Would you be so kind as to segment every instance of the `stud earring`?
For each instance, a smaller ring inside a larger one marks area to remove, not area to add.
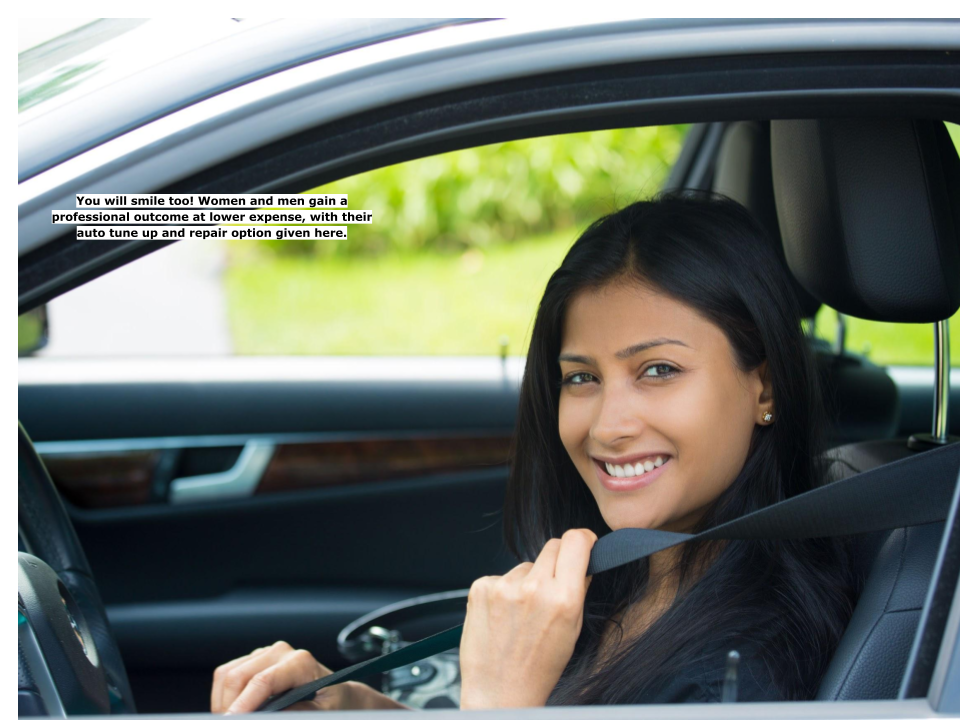
[[[773,415],[769,412],[765,412],[762,417],[763,421],[765,422],[769,422],[773,419]]]

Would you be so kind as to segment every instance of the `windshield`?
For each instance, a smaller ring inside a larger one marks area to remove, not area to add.
[[[435,30],[444,26],[473,21],[440,18],[356,19],[300,18],[296,19],[181,18],[177,19],[104,19],[64,23],[48,20],[20,20],[18,103],[19,107],[18,180],[22,182],[56,164],[162,116],[235,87],[306,62],[399,37]]]
[[[39,115],[99,88],[205,44],[250,27],[253,21],[236,18],[207,19],[195,18],[186,23],[181,19],[96,19],[20,52],[18,56],[18,109],[21,125]],[[45,20],[20,20],[20,33],[29,37],[43,32]]]

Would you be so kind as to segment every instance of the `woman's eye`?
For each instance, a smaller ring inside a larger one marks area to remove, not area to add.
[[[654,377],[661,378],[670,376],[678,372],[677,368],[669,364],[662,363],[649,366],[642,374],[643,377]]]
[[[587,377],[589,378],[594,377],[588,373],[582,372],[578,372],[570,375],[563,379],[560,384],[563,385],[578,385],[587,384],[583,381],[576,381],[573,379],[580,377]]]

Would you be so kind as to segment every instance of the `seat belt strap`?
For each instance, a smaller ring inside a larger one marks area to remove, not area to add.
[[[750,513],[697,534],[676,533],[649,529],[623,528],[599,538],[593,547],[586,575],[591,575],[642,559],[661,550],[692,540],[803,539],[859,534],[938,522],[946,519],[960,471],[960,444],[952,444],[893,462],[828,484]],[[281,710],[331,685],[408,665],[459,645],[463,628],[460,624],[384,655],[366,660],[270,698],[256,712],[271,712]]]

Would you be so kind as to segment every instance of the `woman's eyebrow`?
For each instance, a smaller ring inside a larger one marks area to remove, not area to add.
[[[664,338],[657,338],[652,340],[630,346],[615,353],[615,356],[619,359],[627,359],[650,348],[667,344],[674,344],[689,347],[686,343],[676,339]],[[596,364],[595,359],[591,357],[566,353],[561,353],[558,358],[558,363],[563,361],[587,364]]]

